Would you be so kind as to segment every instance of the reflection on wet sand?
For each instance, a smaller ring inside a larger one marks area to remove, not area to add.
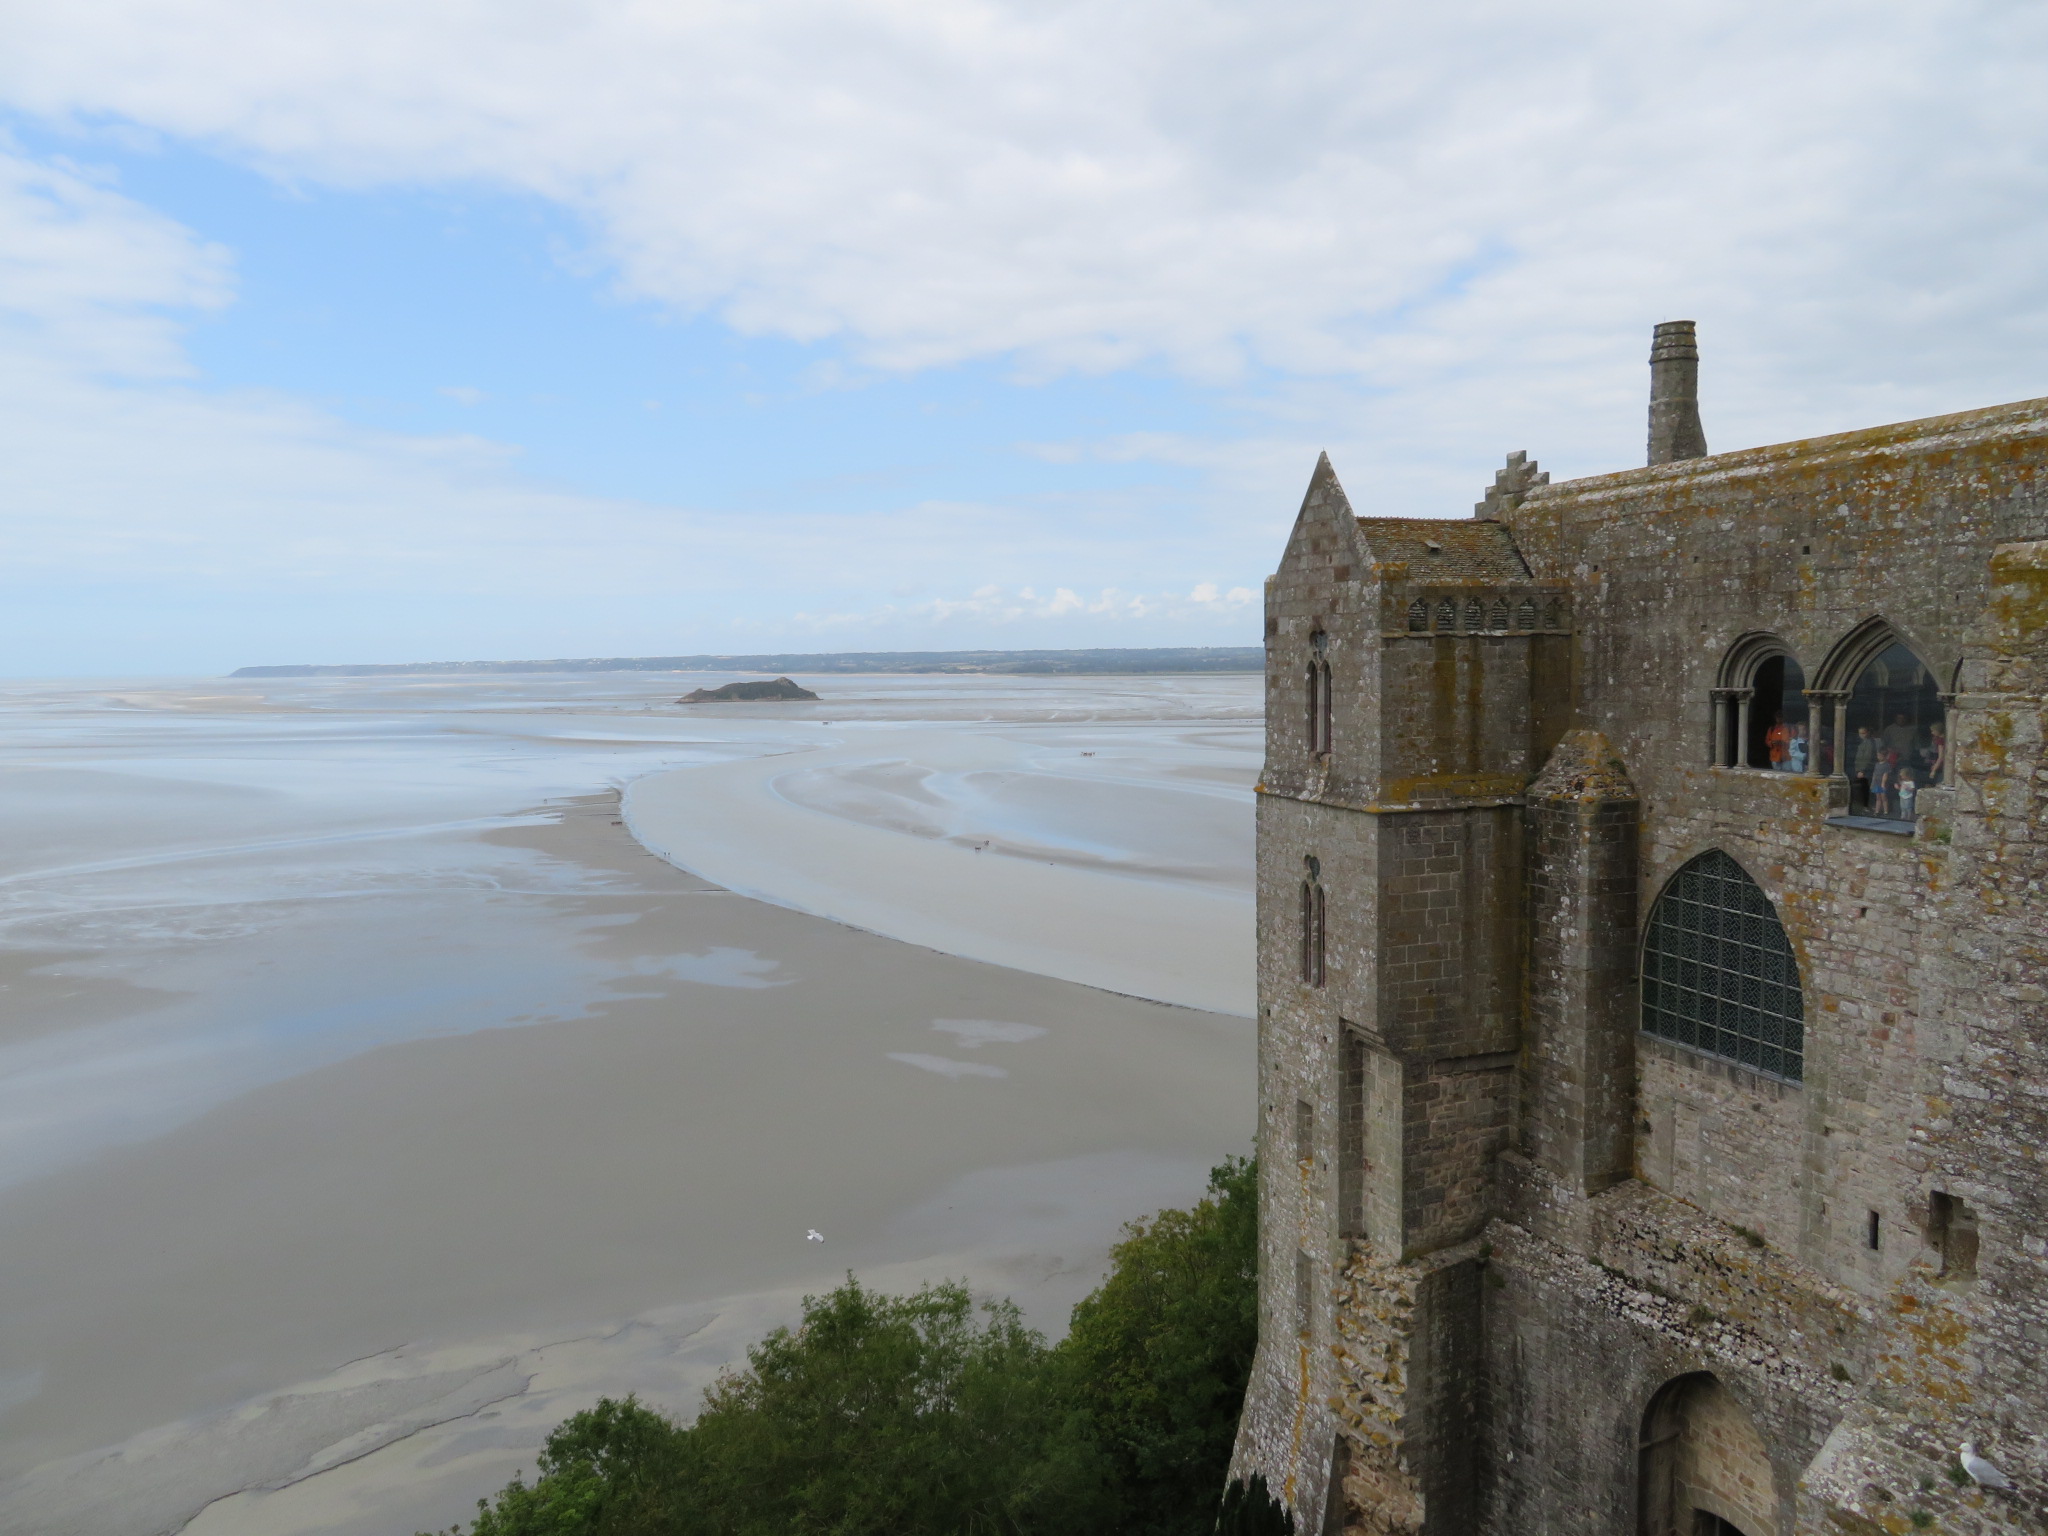
[[[952,1274],[1014,1294],[1047,1326],[1092,1283],[1121,1220],[1197,1192],[1208,1164],[1249,1144],[1254,1114],[1250,1025],[920,948],[738,895],[656,858],[629,837],[614,794],[572,788],[773,751],[787,768],[814,722],[680,723],[624,693],[539,701],[494,679],[485,706],[421,719],[343,690],[233,713],[158,709],[136,734],[80,726],[45,698],[20,711],[0,769],[55,753],[111,780],[131,776],[176,814],[166,828],[124,801],[108,817],[159,863],[9,882],[8,875],[105,864],[122,849],[93,841],[90,805],[53,817],[32,854],[0,853],[0,938],[10,1015],[37,1021],[0,1044],[9,1184],[0,1195],[0,1528],[113,1536],[189,1525],[194,1535],[443,1528],[530,1458],[546,1428],[603,1389],[636,1390],[684,1410],[719,1364],[849,1266],[887,1285]],[[1138,757],[1150,710],[1170,770],[1182,704],[1123,679],[1104,697],[983,688],[971,706],[1028,738],[1029,713],[1122,714]],[[1225,678],[1184,708],[1226,739],[1257,688]],[[920,764],[899,701],[873,705],[871,729],[904,737],[869,756]],[[1200,882],[1082,875],[1216,899]],[[993,869],[952,844],[894,834]]]

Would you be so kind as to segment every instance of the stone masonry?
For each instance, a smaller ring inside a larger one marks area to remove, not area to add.
[[[1715,456],[1700,429],[1692,325],[1657,328],[1647,467],[1555,485],[1518,453],[1469,519],[1361,517],[1323,458],[1266,597],[1268,753],[1259,797],[1261,1336],[1232,1476],[1261,1476],[1303,1532],[1444,1536],[1839,1536],[2048,1530],[2048,479],[2048,399]],[[1964,1440],[2008,1474],[2012,1492],[1978,1487],[1956,1464]]]

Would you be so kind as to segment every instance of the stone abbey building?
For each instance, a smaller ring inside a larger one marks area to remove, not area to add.
[[[1323,459],[1266,598],[1268,749],[1259,800],[1261,1339],[1233,1468],[1288,1507],[1297,1531],[1522,1536],[1824,1536],[2048,1530],[2048,517],[2048,399],[1734,453],[1705,453],[1690,322],[1656,328],[1648,467],[1553,485],[1518,453],[1470,519],[1413,521],[1355,508]],[[1957,1463],[1965,1441],[2010,1477],[2011,1492],[1978,1486]]]

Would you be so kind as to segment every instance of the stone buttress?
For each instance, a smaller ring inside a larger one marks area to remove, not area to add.
[[[1239,1476],[1260,1473],[1302,1524],[1332,1512],[1362,1530],[1470,1531],[1481,1489],[1472,1428],[1482,1416],[1480,1231],[1495,1214],[1494,1161],[1512,1133],[1518,1077],[1524,789],[1559,729],[1571,615],[1567,591],[1532,579],[1506,527],[1490,518],[1431,521],[1356,516],[1326,458],[1318,465],[1280,570],[1268,585],[1268,756],[1260,791],[1262,1342],[1236,1460]]]

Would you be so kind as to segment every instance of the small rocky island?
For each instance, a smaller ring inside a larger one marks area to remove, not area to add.
[[[683,704],[709,702],[746,701],[815,701],[820,696],[783,676],[770,681],[757,680],[734,682],[715,689],[698,689],[676,701]]]

